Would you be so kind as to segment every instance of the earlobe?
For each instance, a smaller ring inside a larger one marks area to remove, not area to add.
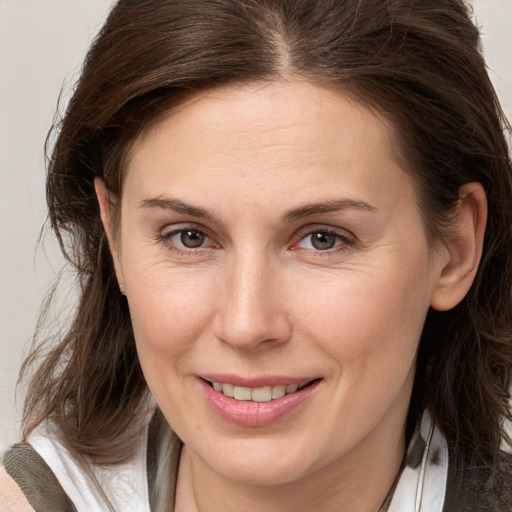
[[[95,178],[94,183],[97,199],[99,204],[101,220],[106,234],[113,260],[119,287],[122,294],[125,295],[125,288],[124,281],[117,244],[114,234],[112,231],[111,212],[111,204],[108,190],[104,182],[101,178]]]
[[[454,307],[462,300],[469,290],[475,278],[481,258],[487,217],[487,203],[485,191],[480,183],[473,182],[465,185],[459,190],[459,204],[452,223],[450,236],[444,241],[445,257],[440,266],[440,271],[431,296],[431,308],[441,311],[445,311]]]

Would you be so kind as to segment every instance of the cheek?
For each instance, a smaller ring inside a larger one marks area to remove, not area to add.
[[[154,267],[141,272],[134,266],[125,273],[129,278],[127,285],[130,291],[129,296],[130,313],[139,355],[143,369],[150,379],[154,378],[156,369],[165,374],[170,365],[174,366],[179,363],[183,366],[196,341],[205,335],[212,318],[215,301],[214,285],[197,273],[172,271],[171,269]]]
[[[394,264],[389,264],[371,272],[359,271],[323,281],[320,286],[310,286],[302,293],[298,303],[303,317],[302,328],[308,333],[304,336],[315,340],[332,361],[337,361],[344,385],[361,387],[365,383],[376,390],[379,384],[385,386],[395,381],[398,386],[408,373],[414,361],[429,304],[428,286],[425,286],[424,258],[418,260],[420,264],[409,268],[400,266],[398,259],[394,259]]]
[[[303,311],[311,311],[302,325],[302,337],[311,340],[321,352],[328,368],[326,383],[332,391],[329,400],[335,410],[343,411],[324,418],[331,432],[343,433],[339,440],[341,448],[349,438],[354,442],[370,432],[389,411],[399,415],[407,410],[414,377],[414,371],[417,349],[428,306],[428,301],[422,287],[414,274],[405,275],[401,272],[393,272],[389,269],[379,277],[358,275],[357,279],[331,281],[331,285],[325,285],[323,294],[311,289],[303,295]]]
[[[130,282],[129,304],[139,360],[151,394],[173,426],[180,427],[184,418],[183,407],[187,407],[187,428],[191,428],[192,423],[198,430],[201,426],[196,409],[188,407],[190,393],[190,375],[197,350],[197,342],[207,332],[211,317],[211,311],[214,304],[213,290],[203,279],[175,272],[156,270],[156,266],[154,272],[136,273],[129,274]],[[186,431],[183,425],[179,431]]]

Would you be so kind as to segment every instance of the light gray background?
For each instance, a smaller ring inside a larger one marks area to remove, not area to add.
[[[50,240],[36,248],[37,238],[45,216],[43,143],[53,117],[59,92],[63,82],[68,95],[90,41],[100,26],[113,0],[0,0],[0,184],[4,197],[0,203],[0,449],[19,438],[19,418],[24,390],[19,389],[17,399],[15,393],[18,370],[31,338],[41,302],[55,275],[64,265],[54,243]],[[512,121],[512,0],[474,0],[476,18],[483,31],[483,42],[491,75],[508,116]]]

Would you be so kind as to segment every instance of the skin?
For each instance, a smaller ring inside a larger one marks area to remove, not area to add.
[[[121,222],[118,229],[111,227],[108,192],[101,180],[95,181],[103,220],[110,242],[120,286],[126,290],[141,364],[151,391],[170,424],[185,443],[180,469],[176,507],[178,511],[252,511],[313,510],[376,511],[386,497],[406,450],[403,432],[411,393],[418,343],[428,308],[449,309],[459,302],[470,287],[479,261],[485,222],[485,195],[478,183],[464,186],[452,236],[431,250],[426,236],[414,180],[395,158],[393,132],[388,122],[342,93],[308,83],[273,82],[248,86],[217,89],[195,97],[147,130],[131,149],[121,201]],[[319,385],[299,408],[275,423],[262,427],[247,427],[226,422],[210,409],[197,378],[208,373],[227,373],[250,378],[273,375],[322,379]],[[185,248],[179,230],[197,230],[206,235],[201,246]],[[332,232],[333,248],[319,250],[313,243],[312,232],[324,236]],[[176,211],[168,200],[177,200],[208,212]],[[337,209],[327,212],[317,206],[337,201]],[[302,215],[289,215],[302,208]]]
[[[34,512],[34,510],[29,504],[21,490],[16,483],[10,476],[3,467],[0,467],[0,503],[2,503],[3,510],[7,512]]]

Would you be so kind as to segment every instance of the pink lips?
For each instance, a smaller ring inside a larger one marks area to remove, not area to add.
[[[208,403],[217,414],[226,421],[240,426],[253,427],[261,427],[275,423],[291,413],[303,404],[319,385],[320,380],[316,380],[305,387],[282,397],[268,402],[259,402],[239,400],[225,396],[222,392],[216,391],[209,383],[202,379],[198,379],[199,383]],[[307,379],[300,381],[293,381],[275,378],[270,380],[266,379],[265,384],[270,385],[287,384],[303,382]],[[263,385],[263,381],[246,380],[242,382],[238,381],[238,385],[244,385],[248,387],[257,387]],[[220,382],[231,382],[226,379],[208,377],[208,380]]]

